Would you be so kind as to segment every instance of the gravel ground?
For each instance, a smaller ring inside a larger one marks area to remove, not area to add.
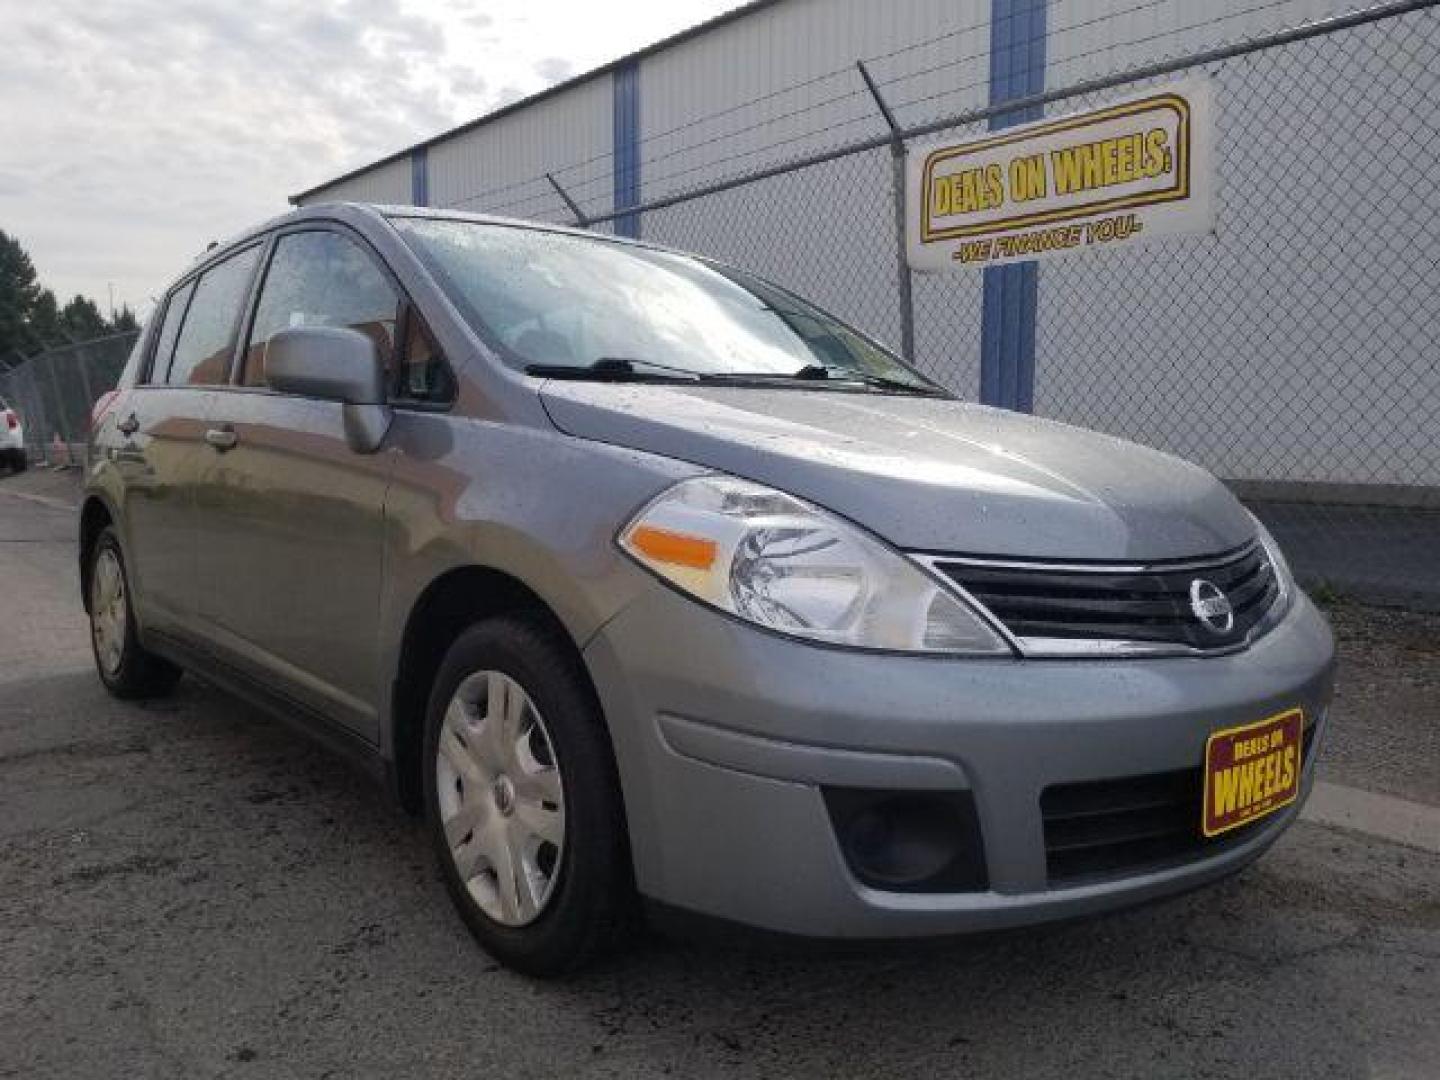
[[[1326,779],[1440,806],[1440,614],[1427,614],[1335,602],[1324,605],[1336,635],[1341,660],[1331,734],[1325,751]]]
[[[496,968],[453,918],[417,825],[388,807],[372,785],[286,729],[191,678],[165,703],[125,706],[106,697],[93,676],[74,590],[72,514],[8,497],[0,480],[0,1057],[0,1077],[405,1077],[543,1073],[603,1077],[1103,1077],[1434,1078],[1440,1067],[1440,857],[1302,821],[1251,870],[1217,887],[1159,905],[1090,922],[948,944],[844,953],[742,950],[644,939],[626,955],[568,984],[538,984]],[[1328,779],[1438,803],[1436,620],[1341,606],[1333,612],[1346,663],[1323,775]]]

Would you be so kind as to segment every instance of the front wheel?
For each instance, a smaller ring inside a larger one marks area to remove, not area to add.
[[[632,896],[623,811],[613,757],[600,712],[576,655],[559,633],[537,618],[505,617],[476,624],[454,641],[441,666],[429,701],[425,762],[427,820],[448,890],[466,924],[485,949],[508,966],[533,975],[551,976],[575,969],[620,938]]]
[[[89,612],[92,647],[100,680],[114,696],[125,700],[162,696],[172,690],[181,675],[179,668],[144,649],[138,638],[131,600],[131,591],[122,551],[113,527],[107,527],[100,533],[92,551],[89,572]]]

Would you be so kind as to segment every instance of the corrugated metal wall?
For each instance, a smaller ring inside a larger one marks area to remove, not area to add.
[[[1190,0],[1059,0],[1050,4],[1047,38],[1046,87],[1055,88],[1071,86],[1088,79],[1135,67],[1163,58],[1192,54],[1208,48],[1312,21],[1361,6],[1334,0]]]
[[[1409,134],[1367,111],[1410,98],[1421,111],[1440,98],[1440,75],[1421,64],[1377,63],[1363,29],[1296,50],[1269,50],[1217,70],[1219,234],[1043,263],[1025,317],[1032,330],[1034,411],[1115,432],[1196,458],[1223,476],[1410,483],[1440,482],[1440,460],[1395,454],[1387,424],[1354,419],[1391,415],[1409,384],[1374,368],[1363,330],[1414,325],[1414,305],[1425,305],[1431,325],[1440,314],[1435,290],[1417,296],[1383,248],[1404,239],[1352,210],[1350,188],[1364,184],[1373,203],[1399,207],[1427,233],[1413,241],[1439,247],[1440,195],[1418,195],[1403,170],[1375,172],[1370,164]],[[782,0],[638,59],[638,143],[614,123],[620,103],[614,73],[604,73],[428,146],[428,203],[561,222],[572,217],[544,175],[552,171],[585,211],[604,214],[615,208],[617,150],[638,168],[642,203],[886,131],[854,65],[863,57],[903,125],[912,125],[984,106],[991,90],[992,12],[1017,12],[1033,0]],[[892,343],[899,342],[899,315],[888,151],[883,149],[642,215],[643,237],[726,258],[787,284]],[[1349,10],[1340,0],[1050,0],[1043,17],[1045,88],[1054,89]],[[982,276],[978,273],[915,276],[915,360],[966,397],[979,393],[982,344]],[[407,203],[411,197],[411,165],[401,159],[307,197]],[[1330,123],[1317,122],[1317,97],[1342,84],[1361,99]],[[1308,421],[1276,433],[1274,409],[1289,394]],[[1267,238],[1286,234],[1309,247],[1305,259],[1274,250]],[[1051,115],[1082,109],[1096,100],[1053,104]],[[1297,235],[1323,221],[1333,226],[1324,235]]]
[[[330,186],[304,201],[311,202],[346,201],[391,204],[409,204],[412,200],[411,166],[408,157],[385,163]]]
[[[883,81],[907,74],[902,100],[926,99],[913,109],[900,109],[902,123],[955,112],[983,102],[988,70],[988,0],[911,0],[882,4],[867,0],[788,0],[642,60],[643,170],[647,193],[694,186],[717,173],[734,174],[883,132],[885,127],[854,65],[859,58],[872,59],[873,74]]]
[[[596,77],[557,95],[434,145],[429,150],[430,204],[551,221],[571,221],[569,212],[544,177],[544,173],[580,163],[587,174],[603,178],[606,192],[610,183],[612,142],[610,78]],[[609,210],[608,194],[601,205]]]
[[[689,188],[886,132],[885,124],[854,63],[867,57],[877,80],[910,76],[897,87],[896,105],[905,123],[983,104],[988,70],[988,0],[911,0],[883,5],[866,0],[789,0],[642,60],[642,184],[645,198]],[[854,161],[820,166],[764,182],[762,192],[739,191],[644,215],[644,236],[731,260],[788,285],[885,340],[898,342],[899,328],[889,153],[881,149]]]
[[[988,82],[992,0],[790,0],[762,8],[640,58],[642,198],[651,198],[877,133],[884,127],[853,66],[858,58],[868,62],[902,124],[911,125],[985,105]],[[613,170],[612,77],[607,72],[429,146],[429,201],[433,204],[546,218],[569,216],[543,176],[553,171],[582,206],[594,213],[611,209]],[[1202,5],[1178,0],[1054,0],[1049,4],[1045,82],[1048,88],[1345,10],[1336,0],[1220,0]],[[412,190],[408,164],[402,159],[312,192],[304,200],[408,201]]]
[[[1440,250],[1440,190],[1416,187],[1406,169],[1393,167],[1415,140],[1415,120],[1440,97],[1440,71],[1377,51],[1377,39],[1398,33],[1392,28],[1363,28],[1300,45],[1267,51],[1215,68],[1217,233],[1041,263],[1036,318],[1035,411],[1174,451],[1230,478],[1343,483],[1440,484],[1440,441],[1417,455],[1408,399],[1422,389],[1406,327],[1440,323],[1440,292],[1414,289],[1413,262],[1392,257],[1397,245]],[[1135,0],[1089,0],[1053,6],[1047,86],[1060,86],[1350,10],[1333,0],[1302,0],[1258,6],[1251,0],[1199,5],[1172,0],[1135,12]],[[1056,116],[1093,103],[1061,102],[1049,110]],[[1361,191],[1371,212],[1361,212],[1355,197]]]

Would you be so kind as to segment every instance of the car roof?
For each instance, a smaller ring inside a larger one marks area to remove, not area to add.
[[[435,220],[455,220],[522,228],[529,230],[565,234],[600,241],[657,250],[672,250],[662,246],[628,238],[598,233],[587,229],[523,219],[451,209],[340,201],[306,205],[276,216],[249,228],[221,242],[213,243],[193,261],[176,280],[184,278],[213,262],[219,261],[238,249],[274,230],[307,221],[337,221],[359,227],[385,223],[394,218],[419,218]]]

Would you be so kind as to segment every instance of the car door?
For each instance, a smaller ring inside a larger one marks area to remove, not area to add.
[[[293,326],[348,326],[370,335],[392,364],[400,293],[364,243],[347,232],[312,225],[278,235],[257,298],[235,385],[217,396],[207,431],[211,440],[197,492],[200,618],[212,642],[237,666],[293,700],[323,714],[372,742],[378,735],[378,709],[387,681],[377,665],[377,618],[382,573],[383,513],[391,456],[385,447],[368,455],[351,450],[345,439],[341,404],[271,391],[264,379],[265,345],[274,333]]]
[[[117,419],[117,441],[111,455],[120,479],[122,539],[126,546],[136,613],[146,631],[190,638],[195,633],[197,554],[194,515],[195,488],[206,449],[204,438],[215,388],[228,380],[243,301],[260,256],[258,243],[227,257],[171,292],[144,376],[129,394]]]

